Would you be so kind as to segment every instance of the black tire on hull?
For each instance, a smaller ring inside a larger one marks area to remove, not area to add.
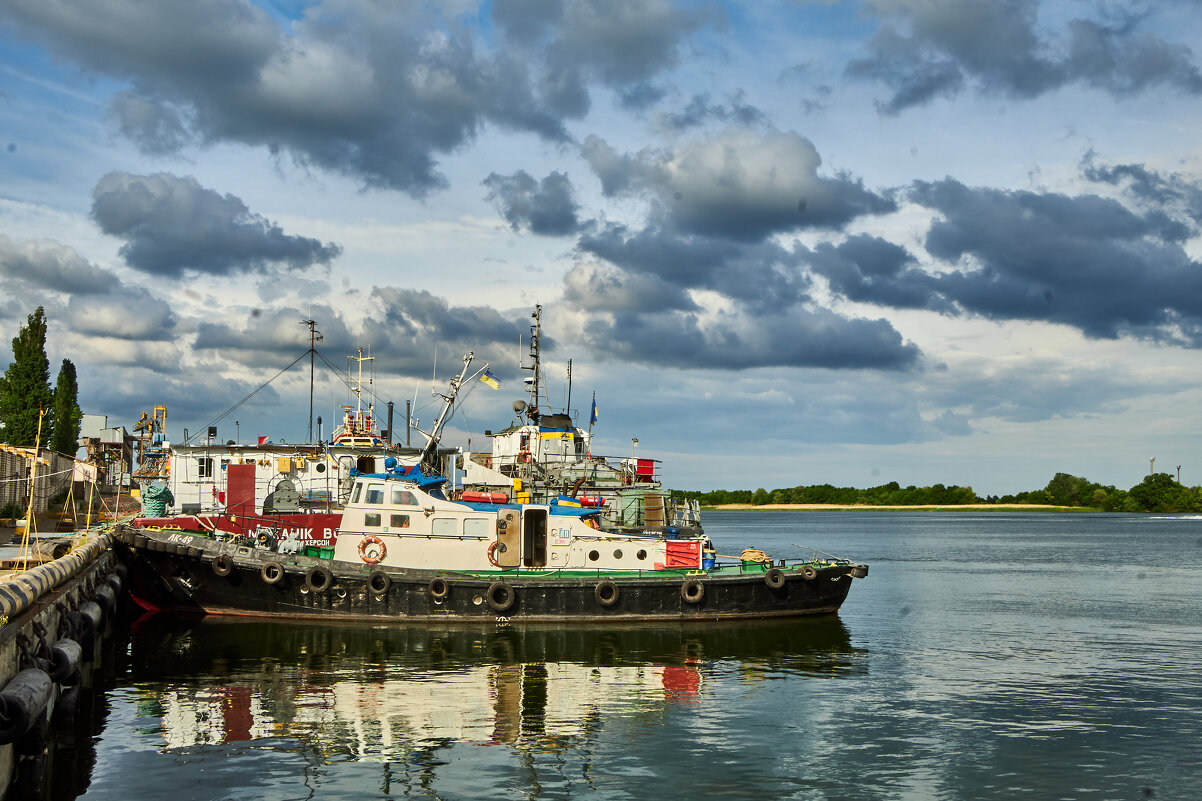
[[[680,591],[681,596],[685,602],[696,605],[703,600],[705,593],[705,585],[699,579],[691,578],[682,583]]]
[[[375,596],[383,596],[387,593],[391,586],[392,582],[391,578],[383,571],[377,570],[370,575],[368,581],[368,588]]]
[[[512,608],[516,600],[515,590],[509,585],[501,580],[491,584],[486,591],[486,599],[489,606],[494,612],[503,613]]]
[[[449,596],[451,587],[448,581],[445,578],[439,577],[430,581],[428,585],[428,591],[432,599],[436,601],[443,601]]]
[[[261,567],[260,572],[261,577],[264,582],[269,585],[275,585],[280,583],[285,577],[285,571],[282,565],[277,562],[267,562]]]
[[[322,566],[313,566],[305,573],[305,586],[309,591],[319,593],[329,589],[333,582],[333,576],[330,570]]]
[[[620,591],[617,585],[611,579],[604,579],[598,582],[594,589],[594,597],[599,604],[604,607],[612,607],[618,602],[620,595]]]
[[[222,577],[226,577],[232,572],[234,565],[233,559],[227,554],[220,554],[212,561],[212,569],[215,574]]]
[[[785,586],[786,579],[784,572],[775,567],[770,569],[765,573],[764,578],[765,583],[770,589],[777,590]]]

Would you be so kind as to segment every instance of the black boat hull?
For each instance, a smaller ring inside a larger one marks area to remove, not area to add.
[[[332,620],[501,621],[600,621],[749,619],[829,614],[836,612],[848,595],[853,576],[866,576],[866,566],[847,563],[745,570],[736,567],[712,572],[642,571],[630,575],[508,571],[484,575],[441,570],[387,569],[245,547],[182,534],[125,528],[115,537],[138,580],[132,590],[145,606],[182,615],[208,614]]]

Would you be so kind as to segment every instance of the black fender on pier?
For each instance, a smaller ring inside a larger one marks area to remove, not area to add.
[[[18,672],[0,691],[0,745],[10,744],[21,738],[44,714],[52,693],[53,683],[49,675],[38,668],[31,668]]]

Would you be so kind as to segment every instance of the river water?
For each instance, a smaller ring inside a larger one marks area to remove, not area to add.
[[[754,545],[782,558],[804,545],[870,564],[870,576],[856,582],[839,616],[783,622],[611,627],[376,627],[217,621],[186,625],[162,617],[138,620],[77,715],[76,731],[62,736],[42,797],[104,799],[562,799],[1184,799],[1202,796],[1202,517],[1079,514],[771,512],[708,512],[705,525],[721,554]]]

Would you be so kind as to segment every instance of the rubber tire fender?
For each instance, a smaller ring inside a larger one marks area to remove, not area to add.
[[[705,586],[703,582],[695,578],[689,578],[681,585],[680,592],[682,599],[686,602],[694,605],[698,604],[704,599],[705,591]]]
[[[771,590],[778,590],[784,587],[786,582],[786,578],[784,572],[778,568],[774,567],[768,570],[764,575],[764,582]]]
[[[503,613],[512,608],[516,600],[516,593],[513,587],[503,581],[496,581],[488,586],[486,593],[486,599],[489,606],[494,612]]]
[[[260,570],[260,574],[263,581],[269,585],[275,585],[280,583],[285,577],[285,571],[283,566],[278,562],[270,561],[263,564]]]
[[[223,553],[216,556],[211,563],[212,570],[218,577],[226,577],[233,571],[234,565],[233,559],[229,554]]]
[[[305,578],[305,586],[309,591],[317,593],[323,592],[329,589],[333,583],[333,575],[329,569],[323,566],[318,565],[310,568],[306,571]]]
[[[616,583],[609,579],[603,579],[595,585],[594,592],[594,596],[597,603],[604,607],[612,607],[617,604],[620,597],[620,591]]]

